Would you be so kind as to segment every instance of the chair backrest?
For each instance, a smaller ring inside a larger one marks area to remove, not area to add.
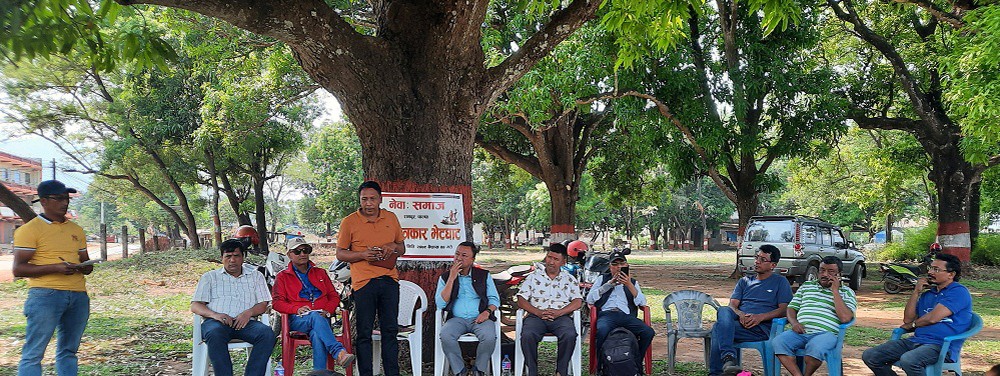
[[[410,326],[414,325],[415,313],[425,311],[428,303],[426,294],[420,286],[412,282],[404,280],[399,280],[400,287],[399,308],[397,319],[398,325],[403,326]],[[417,320],[423,320],[420,316]]]
[[[709,294],[694,290],[682,290],[671,293],[663,299],[663,307],[666,314],[667,328],[670,331],[672,322],[670,305],[674,305],[677,316],[677,325],[679,330],[684,331],[695,331],[704,329],[702,320],[703,308],[706,304],[718,310],[719,305]]]

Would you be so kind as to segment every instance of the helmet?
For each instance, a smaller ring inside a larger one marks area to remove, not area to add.
[[[240,240],[247,249],[254,248],[259,245],[260,239],[258,233],[252,226],[248,225],[243,225],[238,228],[234,233],[234,237]]]
[[[567,254],[571,257],[578,257],[583,254],[585,254],[589,247],[583,242],[579,240],[571,241],[567,246]]]

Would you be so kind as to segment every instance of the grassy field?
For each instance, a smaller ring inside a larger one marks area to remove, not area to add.
[[[190,296],[201,273],[218,267],[216,251],[181,250],[143,255],[99,265],[87,281],[92,300],[92,312],[80,352],[82,375],[182,375],[190,373],[191,329]],[[14,375],[24,337],[24,319],[21,309],[27,290],[24,280],[0,284],[0,375]],[[728,265],[732,262],[730,252],[644,252],[630,257],[630,262],[635,266]],[[1000,326],[1000,275],[988,270],[962,282],[974,290],[976,311],[981,314],[989,327]],[[861,323],[848,331],[847,346],[867,347],[885,340],[888,336],[885,329]],[[991,337],[969,340],[963,351],[963,357],[995,362],[1000,349],[998,338]],[[540,260],[540,251],[522,251],[502,252],[487,249],[480,256],[480,262],[511,264]],[[659,304],[668,292],[660,286],[645,287],[645,292],[653,308],[654,328],[661,332],[665,319]],[[541,374],[551,374],[554,370],[554,345],[548,343],[540,352]],[[677,367],[676,375],[704,375],[707,369],[699,362],[680,362]],[[877,303],[877,308],[894,315],[900,311],[903,298],[896,296]],[[298,351],[296,374],[304,374],[311,366],[310,349],[304,348]],[[699,276],[707,284],[730,286],[733,282],[722,276]],[[52,368],[54,344],[50,344],[45,362],[46,374],[54,374]],[[656,360],[653,374],[666,374],[666,361]],[[318,263],[326,266],[333,256],[320,254]],[[654,358],[664,358],[665,349],[654,348]],[[241,356],[233,352],[237,368],[241,368]],[[424,374],[431,375],[432,365],[426,362]],[[705,320],[711,321],[715,314],[706,310]],[[584,365],[586,370],[587,357],[585,352]],[[275,348],[275,360],[280,351]]]

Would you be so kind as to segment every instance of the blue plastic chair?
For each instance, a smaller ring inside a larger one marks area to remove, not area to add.
[[[840,324],[838,334],[838,338],[835,346],[835,350],[827,354],[825,360],[829,376],[843,376],[843,368],[842,351],[846,330],[855,323],[855,318],[847,323]],[[772,327],[772,338],[777,335],[785,331],[785,327],[787,323],[787,318],[779,318],[773,320]],[[804,359],[805,353],[804,349],[798,349],[795,353],[797,363],[800,370],[804,370]],[[773,354],[773,358],[772,362],[775,375],[780,375],[780,369],[781,365],[777,358],[777,354]]]
[[[734,347],[738,350],[736,352],[737,362],[741,364],[741,349],[756,349],[760,354],[762,359],[764,374],[766,376],[780,376],[780,373],[777,372],[780,365],[776,365],[775,359],[773,353],[773,349],[769,341],[778,335],[776,322],[772,321],[772,325],[768,340],[764,341],[734,343]]]
[[[960,376],[962,375],[961,367],[960,356],[952,362],[946,362],[946,358],[953,341],[960,341],[954,344],[960,350],[964,341],[961,341],[974,335],[981,331],[983,327],[983,322],[980,316],[976,313],[972,313],[972,322],[969,329],[965,332],[955,335],[945,337],[943,341],[938,359],[936,363],[925,368],[925,374],[928,376],[939,376],[945,371],[951,371]],[[902,335],[906,333],[905,329],[897,328],[892,331],[891,341],[901,339]]]

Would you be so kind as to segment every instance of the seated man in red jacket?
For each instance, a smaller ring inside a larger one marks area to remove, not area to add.
[[[298,237],[288,240],[287,245],[290,262],[288,267],[277,274],[273,291],[273,307],[276,311],[289,315],[289,330],[305,333],[309,335],[313,349],[313,370],[327,370],[327,354],[333,356],[339,366],[345,366],[354,361],[355,356],[347,352],[332,331],[329,319],[338,307],[340,298],[333,286],[330,278],[324,269],[316,267],[310,260],[311,247],[303,238]]]

